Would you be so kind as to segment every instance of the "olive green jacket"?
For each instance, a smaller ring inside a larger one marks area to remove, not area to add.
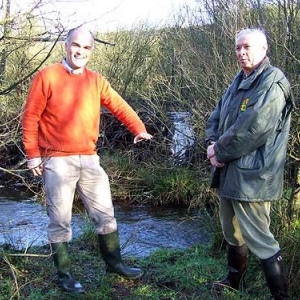
[[[278,199],[282,196],[284,168],[293,102],[290,85],[282,71],[270,64],[269,59],[265,58],[261,65],[246,78],[242,70],[237,74],[212,113],[207,122],[206,131],[206,141],[216,141],[214,148],[217,160],[225,163],[225,167],[219,169],[219,179],[218,188],[220,197],[252,202],[259,201],[269,201]]]

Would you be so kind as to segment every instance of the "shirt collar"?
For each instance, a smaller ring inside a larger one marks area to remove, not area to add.
[[[68,73],[72,74],[79,75],[83,73],[83,71],[80,71],[80,72],[71,68],[67,62],[65,58],[62,60],[62,64],[64,68],[65,68]]]

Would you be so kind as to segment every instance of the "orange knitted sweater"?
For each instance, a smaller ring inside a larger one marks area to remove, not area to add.
[[[89,70],[86,67],[81,75],[71,74],[67,72],[60,62],[38,72],[34,78],[29,92],[22,116],[23,141],[27,158],[29,159],[41,156],[62,156],[80,154],[96,154],[96,143],[99,135],[100,109],[103,106],[110,110],[135,136],[142,132],[146,132],[146,128],[136,113],[118,93],[113,89],[105,78],[97,73]]]

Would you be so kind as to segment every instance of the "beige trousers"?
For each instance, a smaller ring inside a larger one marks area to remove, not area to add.
[[[240,246],[246,243],[250,251],[260,259],[266,259],[276,254],[280,250],[279,245],[270,230],[270,202],[247,202],[220,198],[220,219],[224,237],[228,244],[235,246]]]
[[[72,231],[71,226],[72,210],[75,191],[77,191],[81,199],[90,218],[93,222],[95,226],[95,231],[99,234],[107,234],[117,230],[117,224],[114,213],[109,182],[107,174],[100,165],[98,155],[73,155],[71,156],[53,157],[45,159],[43,176],[45,189],[47,212],[50,220],[48,228],[48,238],[51,243],[66,242],[72,240]]]

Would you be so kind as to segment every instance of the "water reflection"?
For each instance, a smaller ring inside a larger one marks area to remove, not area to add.
[[[127,210],[116,205],[116,214],[122,239],[126,243],[123,252],[125,255],[146,256],[152,252],[163,248],[172,249],[184,249],[199,244],[207,243],[209,240],[209,234],[204,224],[204,218],[200,216],[197,212],[192,213],[185,210],[164,209],[154,210],[147,207],[134,207]]]
[[[147,256],[152,252],[164,248],[184,249],[200,243],[205,243],[209,241],[209,234],[205,227],[203,217],[197,212],[189,212],[186,210],[162,209],[155,210],[145,206],[123,207],[119,205],[115,205],[115,212],[118,223],[123,254],[129,256],[142,257]],[[17,201],[6,196],[0,198],[0,245],[7,244],[11,245],[16,249],[25,249],[31,246],[42,245],[47,244],[47,230],[48,218],[46,212],[45,207],[29,198],[25,198],[21,201]],[[83,232],[85,227],[90,224],[86,216],[82,214],[73,214],[72,224],[73,232],[73,237],[79,237]]]

